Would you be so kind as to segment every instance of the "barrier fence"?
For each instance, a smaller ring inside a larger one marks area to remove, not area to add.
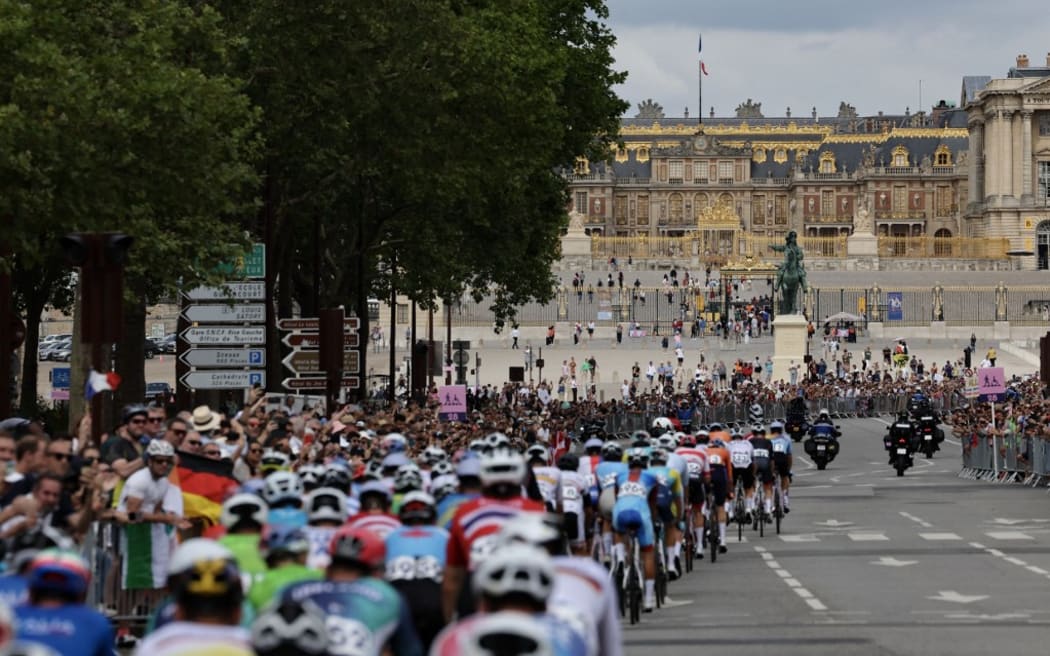
[[[984,434],[975,433],[961,439],[963,467],[959,475],[964,478],[1002,483],[1018,483],[1034,486],[1043,486],[1050,482],[1050,440],[1043,437],[1020,435],[989,436]]]

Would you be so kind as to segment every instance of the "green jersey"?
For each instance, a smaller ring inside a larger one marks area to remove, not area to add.
[[[249,591],[248,598],[255,610],[260,611],[276,599],[283,588],[290,584],[305,581],[314,581],[323,579],[323,573],[319,570],[295,563],[291,563],[277,567],[264,573]]]

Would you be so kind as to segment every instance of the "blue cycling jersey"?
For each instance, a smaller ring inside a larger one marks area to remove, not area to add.
[[[27,580],[21,576],[13,574],[0,576],[0,602],[10,608],[26,602],[28,598]]]
[[[781,433],[770,438],[774,457],[778,455],[791,455],[792,451],[792,441],[790,437]]]
[[[308,521],[308,516],[302,509],[285,507],[270,509],[268,513],[268,524],[300,528],[306,526]]]
[[[113,628],[110,621],[102,614],[81,604],[72,604],[45,608],[25,604],[14,607],[18,639],[26,642],[37,643],[53,649],[64,656],[115,656]]]
[[[386,579],[391,582],[410,580],[430,580],[440,583],[446,561],[446,552],[449,535],[445,529],[433,526],[403,526],[389,533],[386,539]]]
[[[600,489],[604,490],[614,487],[618,476],[622,473],[626,473],[629,470],[627,464],[622,462],[604,461],[597,465],[595,469],[595,476]]]

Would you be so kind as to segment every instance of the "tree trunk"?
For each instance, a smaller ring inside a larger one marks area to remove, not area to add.
[[[141,404],[145,398],[145,380],[144,369],[146,332],[145,328],[146,310],[145,292],[137,282],[128,280],[128,284],[132,291],[133,301],[124,301],[124,322],[123,339],[117,345],[115,363],[115,370],[121,378],[121,383],[114,397],[116,406],[121,407],[133,404]]]
[[[20,409],[22,416],[28,416],[36,410],[37,391],[39,366],[38,361],[38,350],[40,326],[40,319],[46,300],[46,294],[42,301],[35,294],[31,299],[27,299],[27,305],[25,322],[26,328],[25,348],[23,350],[23,356],[20,401]]]

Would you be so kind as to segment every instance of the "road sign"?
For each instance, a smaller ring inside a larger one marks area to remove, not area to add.
[[[212,300],[265,300],[265,283],[261,281],[239,281],[237,282],[228,282],[218,286],[202,286],[183,292],[184,296],[191,301]]]
[[[237,345],[260,344],[265,343],[266,331],[264,326],[196,326],[183,331],[181,337],[190,344],[195,345],[203,344],[218,345]]]
[[[319,333],[304,333],[294,332],[285,336],[282,341],[286,346],[304,348],[319,349]],[[359,343],[359,336],[355,333],[344,333],[344,347],[356,348]]]
[[[190,366],[197,367],[252,366],[259,367],[265,366],[265,349],[261,348],[247,349],[215,348],[207,349],[189,349],[182,353],[179,357],[182,362]]]
[[[319,331],[319,319],[315,317],[307,317],[303,318],[286,318],[278,319],[277,324],[278,329],[283,330],[310,331]],[[344,328],[344,332],[355,332],[359,327],[360,323],[358,317],[348,317],[343,320]]]
[[[244,257],[239,268],[239,272],[246,278],[265,278],[266,252],[266,246],[262,243],[254,243],[251,250]]]
[[[51,370],[51,385],[53,389],[70,389],[71,373],[71,368],[67,367],[57,367]]]
[[[300,350],[296,349],[281,361],[292,373],[316,373],[320,371],[319,364],[319,351],[313,350]],[[351,374],[360,372],[359,354],[357,350],[344,351],[343,372]]]
[[[995,395],[1006,393],[1004,370],[1002,367],[987,367],[976,370],[980,395]]]
[[[282,385],[285,389],[292,390],[322,390],[326,388],[326,380],[322,377],[304,377],[300,378],[286,378],[282,381]],[[340,382],[340,387],[345,388],[356,389],[360,387],[360,379],[356,376],[344,376]]]
[[[199,323],[265,323],[265,305],[261,303],[253,303],[251,304],[239,304],[231,305],[225,304],[189,305],[183,309],[183,316],[189,321]]]
[[[455,364],[461,366],[466,365],[469,361],[469,356],[467,352],[458,350],[453,353],[453,360]]]
[[[254,385],[265,385],[265,373],[260,371],[216,370],[198,370],[184,375],[181,379],[182,383],[192,389],[241,389],[250,387]]]

